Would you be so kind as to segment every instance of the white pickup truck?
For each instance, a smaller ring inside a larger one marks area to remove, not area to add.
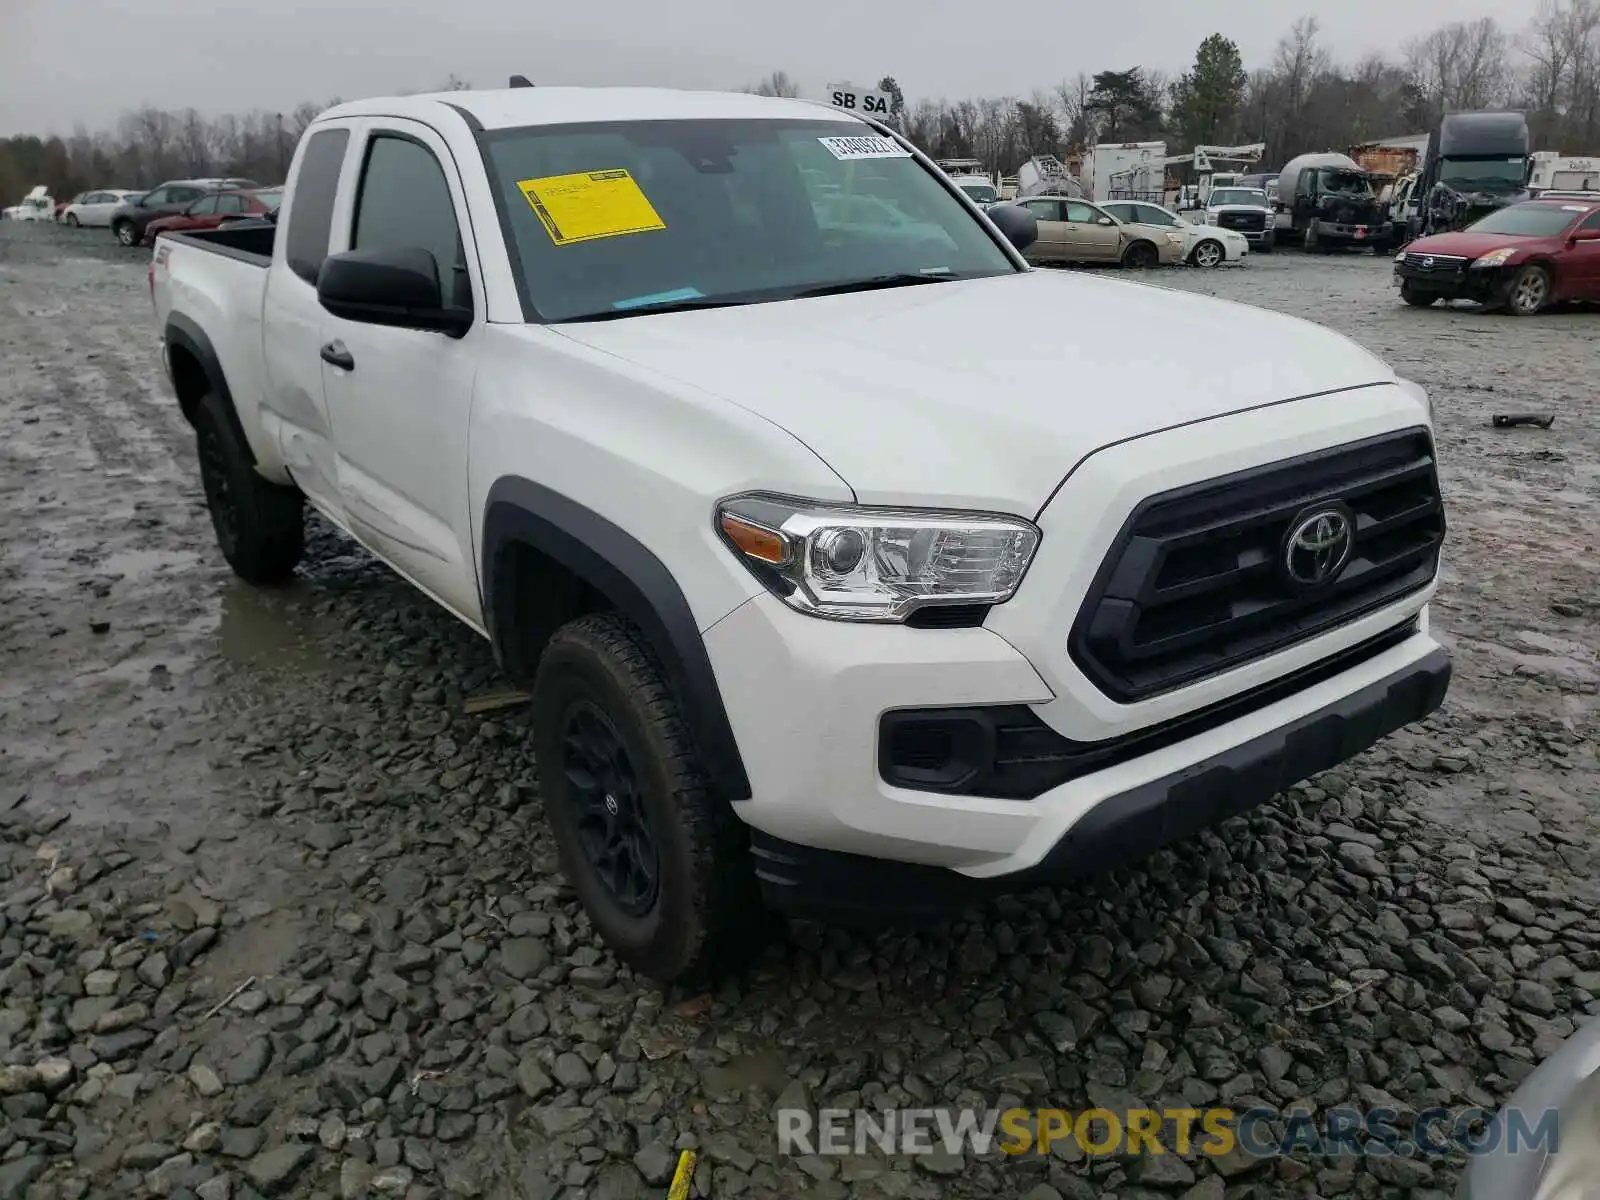
[[[530,686],[529,742],[565,874],[618,958],[661,980],[702,975],[749,945],[761,910],[926,912],[1124,862],[1269,799],[1440,705],[1451,668],[1427,627],[1445,527],[1426,394],[1346,338],[1300,320],[1135,282],[1027,269],[1033,219],[1013,205],[982,212],[932,162],[884,126],[803,101],[725,94],[517,87],[346,103],[321,114],[299,141],[276,224],[157,239],[149,281],[175,399],[196,431],[201,475],[223,556],[243,578],[268,585],[296,569],[307,503],[489,641],[506,672]],[[838,195],[870,197],[893,221],[832,223]]]

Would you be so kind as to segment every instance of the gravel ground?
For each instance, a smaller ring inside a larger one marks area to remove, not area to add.
[[[1215,272],[1166,271],[1155,281],[1320,319],[1383,355],[1433,393],[1451,512],[1449,567],[1433,620],[1456,654],[1457,680],[1443,712],[1250,816],[1116,876],[1005,902],[936,930],[869,937],[799,924],[748,973],[708,996],[665,994],[613,963],[555,873],[518,710],[471,712],[466,701],[502,687],[485,644],[325,529],[296,585],[268,595],[234,581],[213,546],[187,430],[160,377],[142,255],[118,251],[103,232],[0,224],[0,662],[0,1197],[488,1196],[607,1200],[664,1194],[678,1148],[699,1147],[698,1195],[835,1198],[1444,1196],[1461,1159],[1086,1160],[1066,1142],[1046,1157],[793,1159],[776,1154],[774,1106],[988,1104],[1370,1106],[1494,1105],[1600,1001],[1596,699],[1600,629],[1596,313],[1559,313],[1528,320],[1399,306],[1381,259],[1283,254]],[[1490,429],[1491,412],[1539,408],[1558,414],[1552,431]]]

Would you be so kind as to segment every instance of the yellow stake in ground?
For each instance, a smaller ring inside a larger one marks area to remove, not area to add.
[[[697,1156],[691,1151],[686,1150],[681,1153],[679,1162],[670,1185],[667,1200],[688,1200]]]

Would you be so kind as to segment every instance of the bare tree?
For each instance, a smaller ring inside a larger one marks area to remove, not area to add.
[[[797,97],[801,94],[799,84],[783,70],[775,70],[755,84],[747,86],[741,90],[758,95],[777,97]]]

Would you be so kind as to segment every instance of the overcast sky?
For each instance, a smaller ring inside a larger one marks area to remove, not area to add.
[[[76,122],[98,127],[143,103],[208,111],[279,110],[337,95],[345,99],[433,87],[452,72],[480,86],[500,86],[513,71],[548,84],[622,84],[730,88],[785,69],[813,96],[835,81],[868,84],[893,73],[911,98],[1027,93],[1078,73],[1140,65],[1177,72],[1189,64],[1199,39],[1217,30],[1239,43],[1247,69],[1264,64],[1300,9],[1267,0],[1239,0],[1219,6],[1184,0],[1145,0],[1141,4],[983,3],[966,0],[828,0],[777,4],[755,0],[594,0],[559,4],[543,0],[248,0],[0,0],[0,132],[70,132]],[[1386,49],[1448,21],[1492,16],[1516,28],[1532,14],[1533,0],[1343,0],[1317,12],[1329,50],[1345,60]]]

